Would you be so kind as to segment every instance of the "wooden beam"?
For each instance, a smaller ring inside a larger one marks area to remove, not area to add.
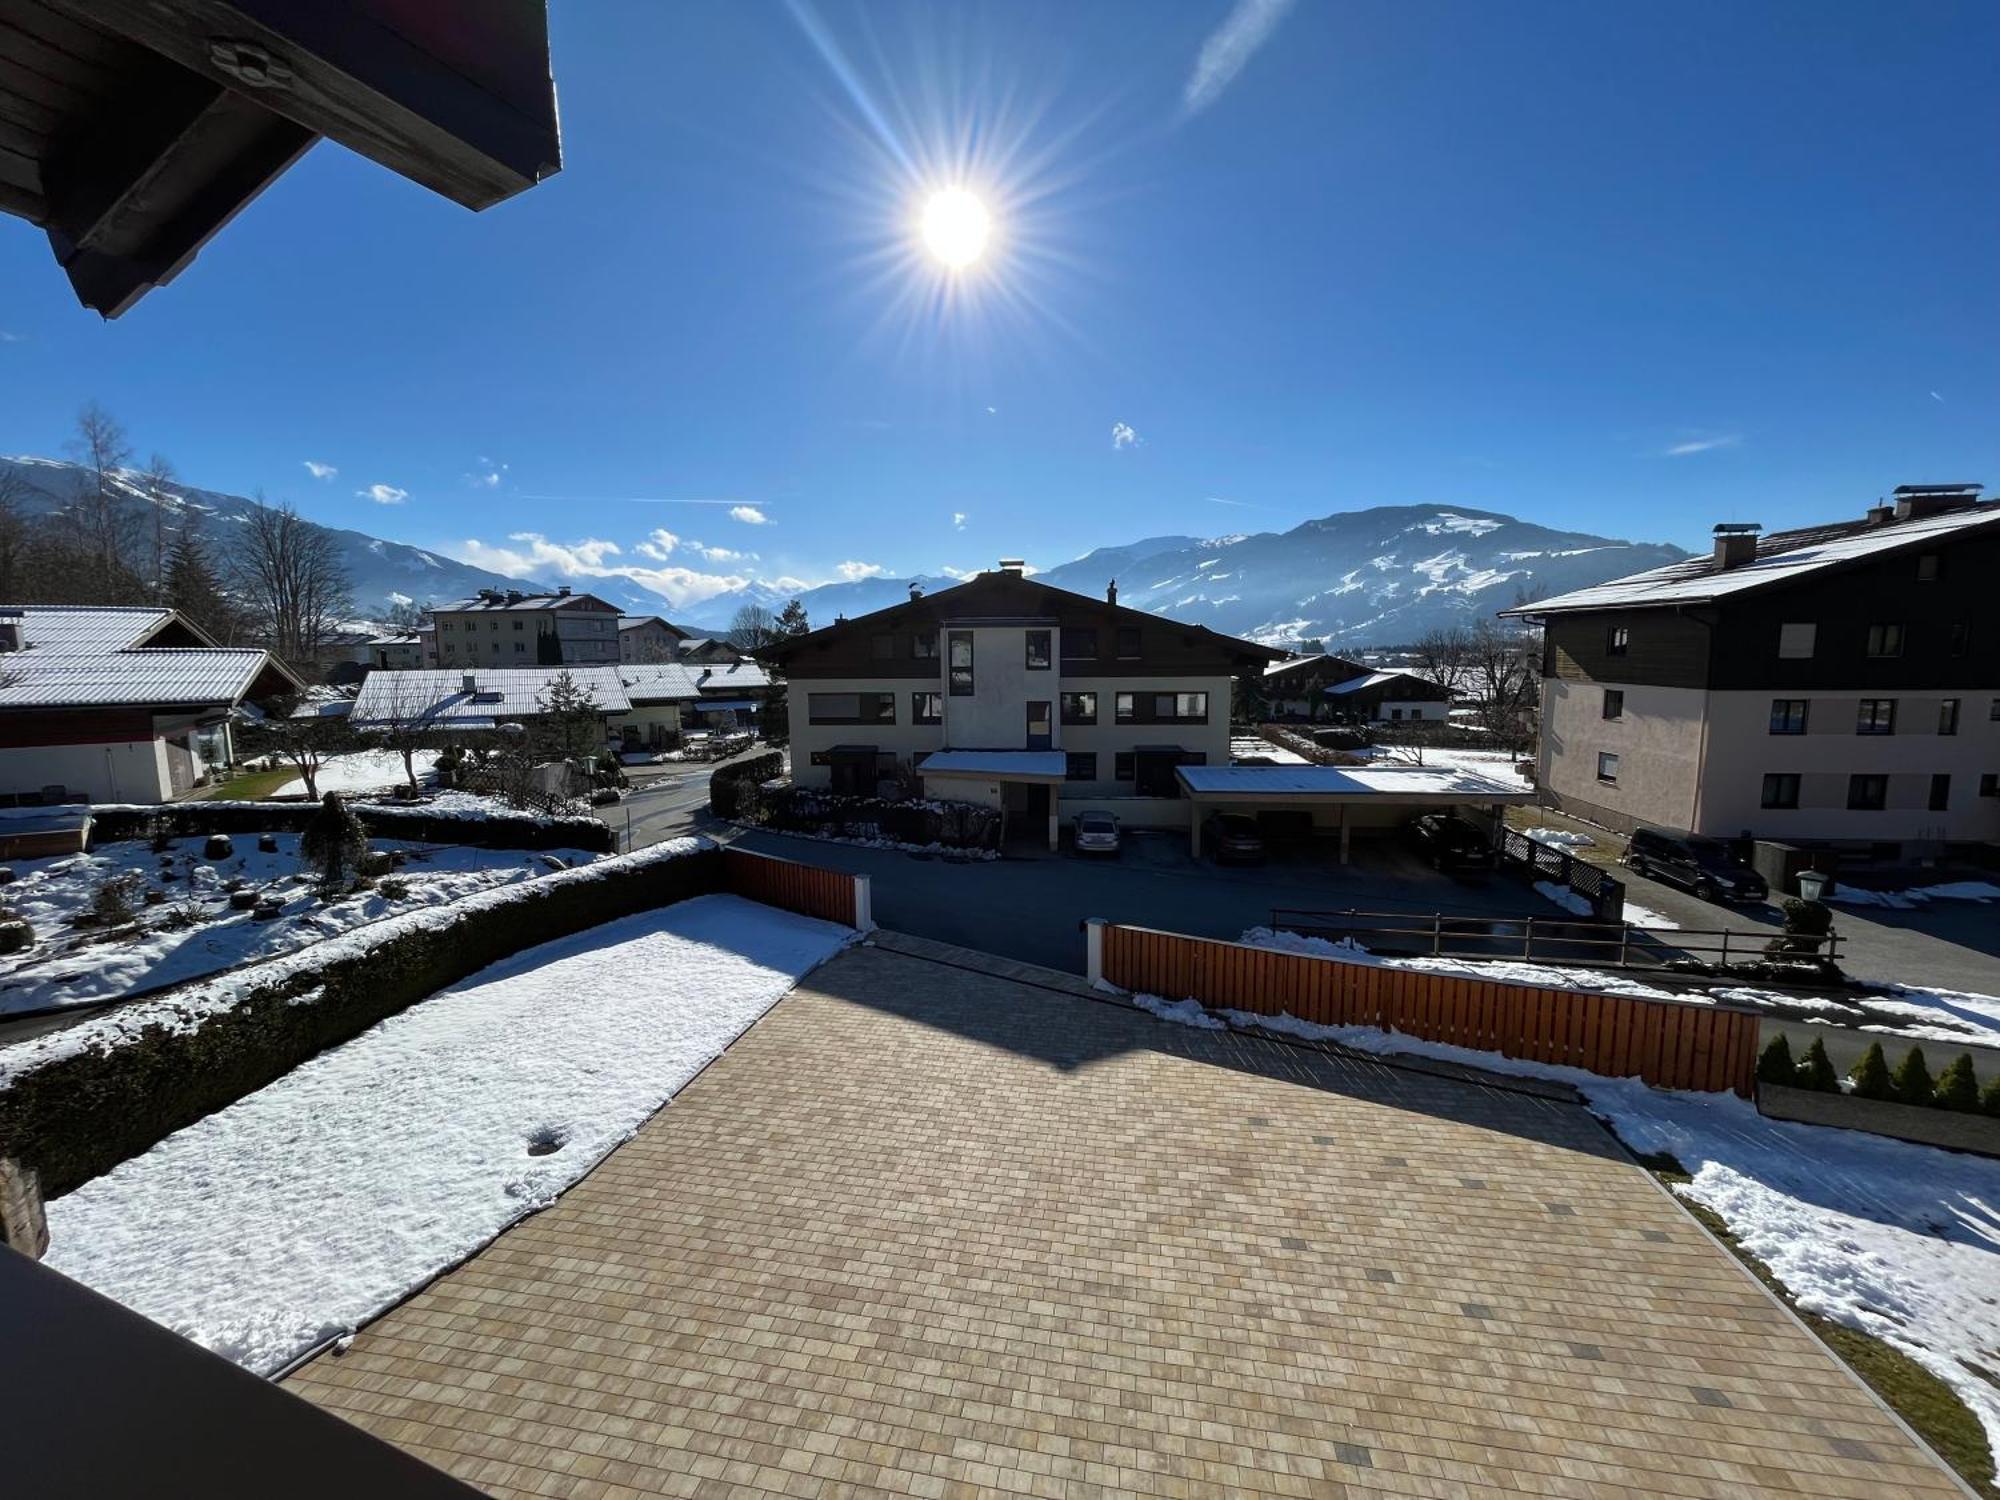
[[[273,111],[475,210],[502,201],[561,169],[560,145],[543,0],[319,0],[302,5],[293,0],[49,0],[50,4],[142,44],[221,85],[250,94]]]

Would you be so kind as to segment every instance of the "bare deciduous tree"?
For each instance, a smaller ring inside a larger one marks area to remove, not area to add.
[[[436,704],[433,694],[417,685],[424,679],[417,674],[388,672],[381,675],[390,683],[386,694],[378,699],[371,693],[371,703],[379,703],[368,724],[357,726],[358,732],[400,756],[410,791],[414,794],[421,788],[414,764],[416,753],[440,747],[444,738],[434,714]]]
[[[761,605],[745,604],[735,611],[727,637],[729,643],[744,652],[752,652],[779,639],[777,621],[770,611]]]
[[[1478,722],[1500,747],[1519,754],[1531,747],[1535,738],[1539,682],[1539,646],[1533,632],[1507,628],[1494,621],[1484,621],[1470,633],[1466,661],[1469,688],[1475,700]]]
[[[352,727],[345,716],[318,712],[319,706],[294,700],[279,704],[273,714],[245,734],[246,745],[255,755],[273,754],[292,764],[304,781],[308,798],[318,800],[317,776],[325,758],[351,748],[353,738]]]
[[[1471,646],[1471,635],[1462,626],[1439,627],[1427,632],[1414,643],[1411,653],[1418,675],[1449,689],[1456,689]]]
[[[317,671],[326,645],[351,607],[348,577],[341,566],[334,534],[305,520],[291,505],[268,506],[258,496],[258,504],[247,513],[234,557],[232,572],[240,598],[270,649],[296,670],[306,673]]]
[[[32,602],[26,596],[25,560],[30,541],[30,522],[23,508],[29,487],[18,474],[10,470],[0,470],[0,603]]]
[[[178,498],[174,493],[175,471],[170,461],[160,453],[154,453],[135,480],[152,510],[147,522],[148,543],[145,576],[157,596],[164,593],[168,561],[177,529],[172,516],[178,508]]]
[[[101,407],[91,401],[78,414],[76,433],[68,445],[82,467],[72,499],[60,514],[62,526],[91,571],[90,584],[105,602],[116,602],[130,571],[144,517],[122,486],[118,473],[130,459],[129,441],[120,423]]]

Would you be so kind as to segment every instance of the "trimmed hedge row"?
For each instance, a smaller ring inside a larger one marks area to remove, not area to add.
[[[763,826],[791,832],[834,833],[842,837],[888,840],[924,846],[936,844],[949,848],[999,849],[1003,819],[999,809],[971,803],[927,800],[889,801],[794,786],[775,792],[765,799],[759,820]]]
[[[626,869],[594,866],[505,889],[505,899],[475,902],[462,912],[441,908],[358,952],[337,940],[325,945],[346,950],[314,964],[311,949],[271,961],[272,977],[260,984],[254,970],[221,979],[243,996],[233,1005],[171,1026],[165,1019],[119,1045],[62,1056],[16,1077],[0,1095],[0,1155],[14,1156],[39,1174],[44,1194],[57,1197],[153,1146],[168,1135],[274,1081],[302,1062],[502,958],[606,922],[725,888],[721,851],[711,848],[677,857],[634,858]],[[151,1003],[171,1010],[172,996]],[[320,1149],[340,1151],[337,1140]]]
[[[615,833],[606,823],[591,817],[540,816],[500,809],[480,818],[427,813],[422,804],[408,806],[349,802],[371,837],[475,847],[537,850],[569,848],[598,853],[616,852]],[[217,833],[301,832],[320,807],[319,802],[192,802],[157,805],[116,805],[93,809],[93,843],[147,838],[161,825],[172,837],[202,837]]]
[[[746,787],[753,788],[784,773],[784,757],[780,752],[773,751],[721,767],[711,773],[709,787],[710,808],[718,817],[735,818],[743,809]]]

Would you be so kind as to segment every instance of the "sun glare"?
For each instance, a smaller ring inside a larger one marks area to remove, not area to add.
[[[963,188],[950,188],[933,193],[923,209],[921,232],[925,245],[936,259],[951,269],[963,269],[979,259],[986,248],[993,224],[989,212],[978,196]]]

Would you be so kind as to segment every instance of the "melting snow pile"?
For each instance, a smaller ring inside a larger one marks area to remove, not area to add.
[[[626,918],[518,955],[416,1005],[48,1205],[51,1266],[258,1373],[272,1373],[319,1344],[349,1332],[574,1183],[783,995],[798,978],[853,937],[848,929],[718,894]]]

